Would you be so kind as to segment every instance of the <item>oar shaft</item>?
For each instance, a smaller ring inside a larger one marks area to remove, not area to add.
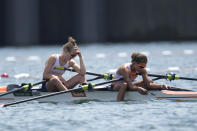
[[[73,69],[69,69],[64,67],[55,67],[55,69],[62,70],[67,70],[71,72],[77,72]],[[88,72],[86,72],[86,74],[91,75],[97,76],[101,76],[104,77],[104,75],[96,73]]]
[[[102,76],[97,76],[97,77],[90,79],[87,80],[87,82],[88,82],[96,80],[103,78]]]
[[[101,76],[104,77],[104,75],[95,73],[87,72],[86,73],[86,74],[91,75],[97,76]]]
[[[152,74],[148,74],[148,76],[155,77],[157,77],[161,79],[162,78],[171,80],[180,79],[189,80],[193,80],[197,81],[197,78],[192,78],[184,77],[180,77],[177,75],[169,73],[170,74],[164,75],[160,75]],[[86,74],[91,75],[97,76],[100,77],[98,76],[105,78],[105,75],[94,73],[90,72],[86,72]],[[73,69],[70,69],[62,67],[55,67],[55,69],[63,70],[67,70],[73,72],[77,72]],[[93,79],[90,81],[95,80],[97,79]],[[108,75],[107,78],[109,77]]]
[[[152,81],[157,81],[155,80],[163,79],[159,77],[152,79]]]
[[[104,82],[96,84],[90,84],[92,83],[85,85],[84,84],[81,88],[84,90],[86,90],[94,88],[96,86],[108,84],[114,82],[120,81],[124,79],[122,78],[118,79],[117,79]]]
[[[183,77],[179,77],[179,79],[190,80],[195,80],[196,82],[197,78],[191,78]]]
[[[40,96],[31,98],[18,101],[12,103],[4,104],[3,107],[7,107],[8,106],[17,104],[26,102],[34,100],[37,100],[43,98],[57,95],[70,92],[75,91],[80,89],[81,88],[77,89],[72,89],[63,91],[57,92],[52,93]]]
[[[45,82],[49,81],[48,80],[44,80],[37,83],[31,85],[34,86],[42,84]]]
[[[123,80],[122,77],[121,79],[117,79],[104,82],[96,84],[94,85],[97,86],[107,84],[114,82],[120,81]]]
[[[153,77],[166,78],[168,76],[165,75],[159,75],[153,74],[149,74],[147,75]]]
[[[149,76],[161,78],[168,79],[170,80],[170,77],[172,77],[172,74],[163,75],[149,74],[147,75]],[[181,77],[179,76],[174,74],[174,79],[171,80],[178,79],[189,80],[193,80],[197,81],[197,78]]]

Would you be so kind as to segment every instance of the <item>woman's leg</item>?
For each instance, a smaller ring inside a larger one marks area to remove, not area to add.
[[[119,90],[117,98],[117,101],[123,101],[124,99],[125,93],[127,89],[127,83],[125,82],[117,82],[114,86],[114,90]]]
[[[46,84],[46,87],[47,91],[51,92],[55,92],[59,91],[68,90],[66,86],[62,83],[62,81],[57,78],[53,77],[55,78],[51,78]]]
[[[73,77],[66,81],[66,87],[68,87],[68,89],[74,88],[77,84],[81,84],[86,83],[85,75],[78,74],[74,76]]]

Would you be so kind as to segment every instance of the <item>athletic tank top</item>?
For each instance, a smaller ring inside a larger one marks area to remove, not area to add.
[[[63,67],[68,68],[69,66],[69,60],[64,66],[60,66],[60,63],[59,56],[57,53],[56,57],[56,61],[54,65],[52,66],[51,73],[53,75],[63,75],[65,72],[65,70],[60,70],[54,68],[56,67]]]
[[[124,64],[126,68],[127,66],[129,70],[129,78],[132,82],[135,81],[135,80],[137,77],[139,73],[137,72],[132,71],[130,65],[130,63],[126,64]],[[116,79],[123,78],[123,76],[118,74],[116,73],[118,72],[115,72],[114,77]]]

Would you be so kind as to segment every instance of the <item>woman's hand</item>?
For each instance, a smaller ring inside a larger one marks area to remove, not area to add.
[[[161,84],[161,89],[166,89],[167,90],[171,88],[169,85],[164,85],[166,84],[162,85]]]
[[[147,90],[141,87],[138,87],[137,90],[140,94],[144,95],[147,94]]]
[[[137,71],[141,74],[147,74],[147,72],[145,68],[143,68],[137,67],[136,70]]]
[[[81,52],[78,47],[74,47],[74,50],[75,54],[79,56],[80,58],[81,56]]]

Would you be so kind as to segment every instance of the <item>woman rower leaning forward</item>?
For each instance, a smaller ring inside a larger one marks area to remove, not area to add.
[[[47,91],[51,92],[67,90],[72,88],[78,84],[82,84],[82,83],[86,82],[85,77],[86,70],[81,53],[79,49],[75,40],[71,37],[69,37],[68,40],[68,42],[64,44],[62,48],[62,52],[60,54],[56,54],[49,56],[48,60],[46,61],[45,68],[43,74],[43,79],[47,79],[48,81],[42,85],[42,88]],[[66,80],[61,76],[63,75],[65,71],[63,70],[58,70],[54,68],[57,67],[63,67],[67,68],[72,67],[78,74],[67,80]],[[80,66],[78,65],[77,64],[73,59],[75,56],[79,56]]]
[[[146,94],[148,89],[166,89],[170,88],[170,86],[162,84],[159,84],[153,83],[153,81],[149,79],[147,72],[145,68],[147,64],[148,60],[146,55],[136,52],[131,55],[131,63],[121,65],[117,70],[115,74],[114,73],[114,78],[123,78],[123,81],[112,83],[112,86],[113,90],[119,90],[117,98],[117,101],[121,101],[124,100],[124,96],[127,89],[130,90],[136,90],[142,94]],[[141,81],[136,81],[136,77],[140,74],[141,75],[143,80]]]

